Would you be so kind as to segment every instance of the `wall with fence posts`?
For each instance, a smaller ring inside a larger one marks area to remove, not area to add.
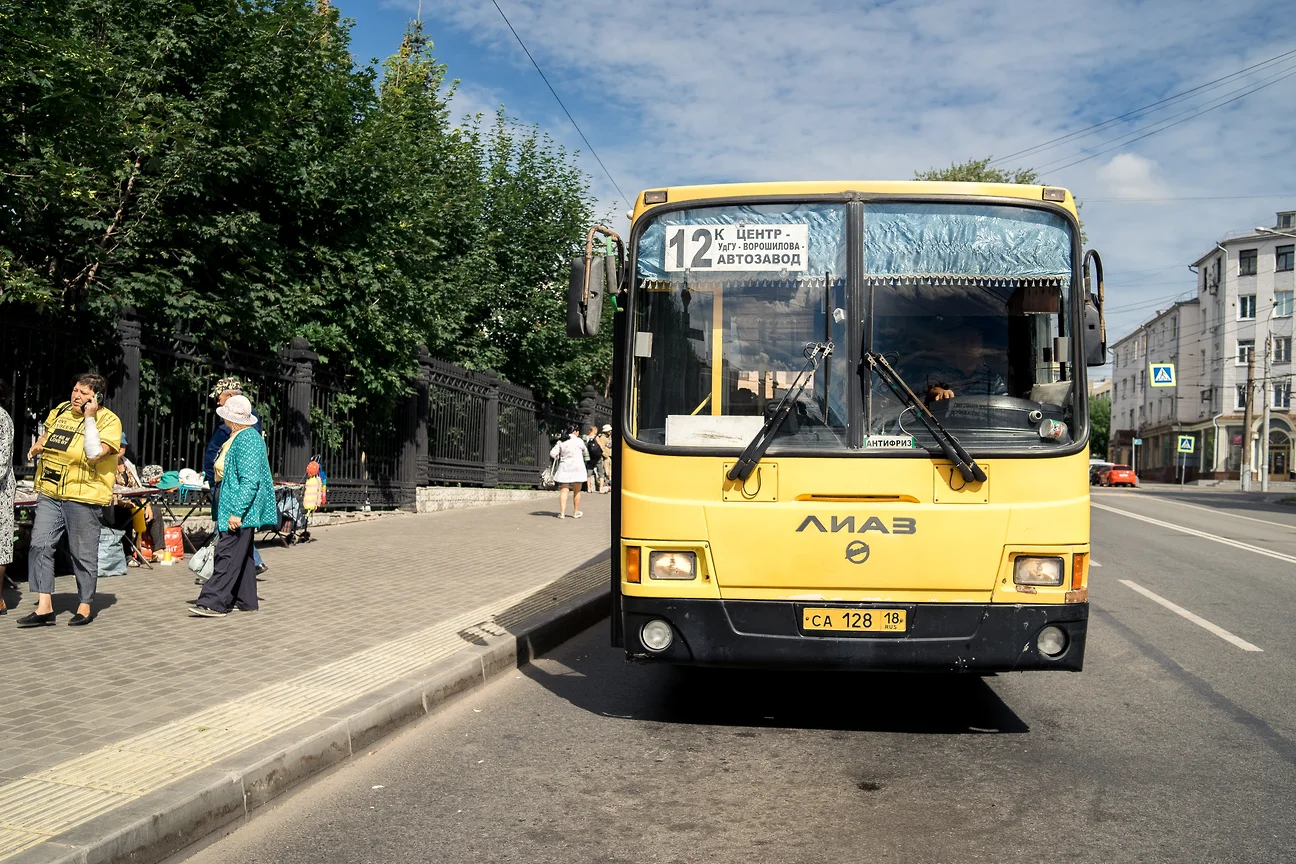
[[[418,365],[407,395],[386,406],[365,405],[356,398],[351,371],[322,362],[305,339],[295,338],[275,352],[209,347],[174,329],[143,324],[133,313],[123,316],[109,334],[80,321],[8,304],[0,307],[0,376],[14,391],[9,410],[15,422],[14,468],[19,477],[30,477],[35,467],[24,460],[49,410],[69,397],[73,375],[90,369],[109,378],[107,406],[121,418],[129,454],[138,466],[157,464],[170,471],[189,467],[201,473],[206,444],[218,420],[210,389],[219,378],[236,375],[244,382],[264,430],[272,469],[280,480],[301,481],[312,458],[319,461],[329,479],[328,508],[394,507],[414,509],[419,485],[445,484],[536,487],[552,441],[572,422],[610,423],[611,404],[588,389],[577,406],[553,406],[492,373],[471,371],[431,357],[418,345]]]

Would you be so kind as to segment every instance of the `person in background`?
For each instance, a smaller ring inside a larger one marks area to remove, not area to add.
[[[55,584],[55,549],[65,534],[81,601],[68,626],[83,626],[95,620],[91,605],[97,585],[99,541],[102,509],[111,503],[118,453],[121,448],[122,430],[120,418],[102,405],[107,381],[99,374],[87,373],[77,377],[69,400],[53,408],[45,422],[45,433],[28,449],[28,460],[39,457],[35,481],[38,497],[28,562],[30,590],[37,595],[37,610],[18,619],[18,627],[28,628],[55,624],[52,596]]]
[[[558,486],[560,505],[559,519],[565,518],[566,502],[569,489],[573,495],[573,518],[581,518],[583,514],[580,508],[581,490],[587,478],[588,451],[584,442],[579,435],[579,426],[572,425],[567,437],[554,445],[550,452],[551,459],[558,459],[558,465],[554,473],[554,480]]]
[[[585,435],[581,437],[586,447],[586,491],[593,493],[597,491],[597,468],[601,463],[603,452],[597,440],[598,428],[595,424],[588,424],[585,429]]]
[[[218,422],[209,441],[204,456],[203,476],[208,485],[211,502],[211,510],[214,521],[218,511],[220,491],[219,482],[215,475],[215,461],[223,446],[230,439],[231,431],[225,422]],[[218,409],[224,406],[229,398],[236,395],[244,395],[242,382],[237,378],[229,377],[218,380],[211,394],[216,400]],[[257,573],[263,573],[268,569],[254,543],[252,549],[253,562]],[[264,433],[259,418],[254,428],[258,434]]]
[[[7,408],[9,401],[9,388],[6,382],[0,380],[0,592],[7,586],[6,567],[12,563],[14,530],[14,511],[13,507],[15,483],[12,467],[14,440],[14,425]],[[6,614],[8,610],[0,593],[0,615]]]
[[[257,529],[274,525],[279,517],[265,442],[255,429],[257,422],[249,400],[243,395],[233,395],[216,412],[228,425],[232,433],[215,460],[214,467],[221,489],[216,521],[218,536],[212,577],[207,580],[189,614],[198,617],[223,617],[232,607],[241,611],[254,611],[259,608],[255,569],[252,556],[254,534]]]
[[[610,424],[604,424],[599,435],[596,439],[602,452],[602,457],[596,468],[596,478],[598,482],[597,491],[605,494],[610,492],[611,476],[611,436],[612,428]]]

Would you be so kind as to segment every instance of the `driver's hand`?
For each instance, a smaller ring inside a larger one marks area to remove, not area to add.
[[[928,391],[928,399],[931,401],[940,401],[953,398],[955,394],[952,390],[936,385],[932,385]]]

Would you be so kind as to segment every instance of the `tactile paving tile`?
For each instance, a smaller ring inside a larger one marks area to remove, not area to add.
[[[33,779],[133,795],[142,795],[166,785],[202,767],[205,763],[169,756],[125,750],[100,750],[29,776]]]
[[[134,799],[132,795],[57,783],[29,778],[24,778],[0,787],[0,828],[14,829],[52,836]]]
[[[8,857],[40,843],[47,839],[46,835],[20,831],[10,829],[0,828],[0,858]]]

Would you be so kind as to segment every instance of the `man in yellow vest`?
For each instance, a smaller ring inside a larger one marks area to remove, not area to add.
[[[69,400],[53,408],[45,422],[45,432],[28,451],[28,460],[39,456],[35,480],[38,502],[31,538],[28,562],[30,590],[38,596],[37,610],[17,620],[19,628],[46,626],[56,623],[52,600],[55,582],[54,557],[57,544],[66,535],[81,604],[67,624],[80,627],[93,621],[91,605],[96,589],[98,573],[98,549],[103,508],[111,503],[117,459],[121,447],[122,429],[120,418],[102,405],[107,381],[99,374],[87,373],[77,377]]]

